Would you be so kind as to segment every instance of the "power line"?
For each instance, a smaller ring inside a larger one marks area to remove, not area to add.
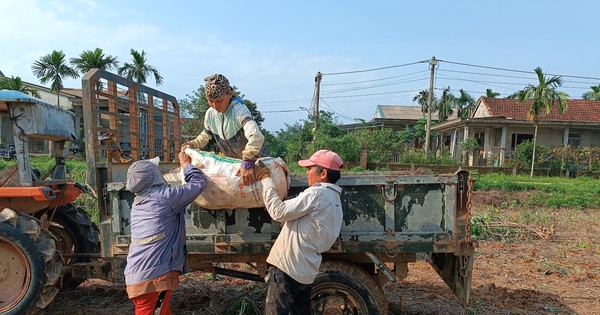
[[[506,75],[487,73],[477,72],[461,71],[455,70],[441,69],[438,71],[445,72],[451,72],[456,73],[471,74],[476,75],[491,76],[498,77],[515,78],[531,80],[532,78],[533,77],[516,76]],[[563,80],[563,83],[574,83],[587,84],[591,84],[595,85],[595,82],[589,81],[579,81]]]
[[[323,76],[328,75],[339,75],[350,74],[367,72],[374,71],[383,70],[392,68],[401,67],[418,64],[421,63],[425,63],[430,62],[427,60],[422,60],[424,61],[420,61],[404,64],[396,65],[384,67],[376,68],[361,70],[350,71],[333,73],[322,73]]]
[[[496,70],[513,72],[524,73],[530,73],[528,74],[535,73],[532,71],[528,71],[511,69],[495,67],[485,66],[465,63],[443,60],[439,60],[437,61],[460,65],[473,67],[489,69]],[[558,74],[546,73],[546,75],[556,76],[567,77],[585,79],[600,80],[600,78],[596,77],[588,77],[580,76],[566,75]]]
[[[365,96],[382,95],[397,94],[409,92],[414,92],[414,90],[405,90],[403,91],[386,92],[378,93],[363,94],[357,95],[353,95],[331,96],[323,97],[327,99],[336,98],[343,98],[360,97]]]
[[[406,83],[420,81],[428,79],[428,77],[421,77],[423,78],[419,78],[401,81],[394,82],[385,84],[369,86],[365,87],[360,87],[349,89],[340,90],[328,91],[323,92],[320,94],[333,94],[338,93],[349,92],[359,90],[369,89],[382,87],[387,86],[394,85],[402,83]]]
[[[337,83],[321,84],[321,86],[330,86],[343,85],[347,85],[365,83],[380,81],[382,81],[396,78],[409,76],[415,74],[423,73],[425,72],[429,73],[429,70],[421,70],[423,71],[419,71],[401,75],[383,78],[362,81],[348,82]]]
[[[291,109],[289,110],[281,110],[265,111],[259,111],[262,113],[274,113],[291,112],[300,112],[305,110],[297,109]]]

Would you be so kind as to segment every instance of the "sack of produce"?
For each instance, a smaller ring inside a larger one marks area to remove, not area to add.
[[[244,185],[242,178],[236,174],[241,166],[242,160],[220,156],[210,152],[187,148],[185,152],[191,156],[192,163],[206,174],[208,180],[208,184],[205,190],[195,199],[194,203],[204,208],[213,210],[224,209],[265,207],[262,196],[263,187],[261,181],[256,181],[248,186]],[[257,160],[255,165],[263,164],[269,169],[278,194],[281,199],[287,196],[290,184],[289,172],[286,164],[281,158],[269,157],[264,157]],[[184,181],[183,170],[177,169],[163,175],[167,182],[176,182],[181,183]]]

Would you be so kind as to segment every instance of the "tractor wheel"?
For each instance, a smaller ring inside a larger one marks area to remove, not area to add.
[[[4,209],[0,214],[0,314],[6,315],[11,314],[29,314],[37,312],[47,307],[53,300],[60,289],[62,268],[60,255],[56,248],[55,241],[50,233],[46,230],[41,229],[39,223],[35,218],[15,212],[9,209]]]
[[[313,283],[311,301],[311,313],[316,314],[346,314],[361,315],[388,314],[388,304],[381,286],[377,283],[372,275],[357,265],[335,261],[323,262],[320,268],[320,272]]]
[[[86,262],[90,261],[90,257],[78,257],[77,254],[86,253],[100,253],[99,232],[98,227],[92,222],[89,214],[82,209],[77,207],[72,204],[67,204],[58,208],[48,228],[58,241],[57,246],[59,250],[63,255],[65,264],[68,266],[80,262]],[[68,289],[76,287],[85,280],[73,278],[68,271],[63,277],[63,288]]]

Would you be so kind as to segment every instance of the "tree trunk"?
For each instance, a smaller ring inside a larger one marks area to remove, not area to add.
[[[536,158],[536,147],[537,137],[538,125],[536,121],[534,124],[535,128],[534,129],[533,146],[532,161],[531,167],[530,178],[533,178],[534,166]]]

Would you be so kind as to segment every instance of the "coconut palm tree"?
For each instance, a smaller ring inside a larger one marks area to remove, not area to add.
[[[495,98],[501,95],[497,92],[493,92],[492,89],[488,89],[490,88],[486,89],[486,97],[491,98]]]
[[[63,89],[63,78],[78,78],[79,74],[72,68],[67,65],[65,54],[61,51],[54,50],[50,54],[43,56],[33,64],[32,69],[33,74],[39,79],[42,84],[46,84],[47,82],[51,82],[51,89],[57,93],[57,105],[60,105],[60,90]]]
[[[33,89],[30,87],[24,84],[21,78],[17,76],[18,77],[11,76],[11,78],[5,77],[0,77],[0,90],[13,90],[25,93],[30,95],[34,97],[40,98],[41,97],[37,90]]]
[[[517,99],[521,104],[531,100],[531,106],[527,113],[527,119],[533,122],[534,126],[533,148],[531,170],[530,177],[533,177],[534,165],[536,158],[536,146],[539,118],[540,115],[544,109],[547,116],[554,106],[558,106],[558,112],[562,115],[568,106],[566,102],[569,97],[567,93],[556,90],[562,85],[562,79],[559,75],[548,78],[543,74],[541,67],[534,68],[538,81],[537,87],[531,84],[509,96],[509,98]]]
[[[148,76],[153,75],[156,83],[156,85],[161,85],[163,81],[163,78],[155,67],[147,64],[146,55],[144,50],[139,52],[131,48],[132,63],[125,62],[122,66],[118,68],[118,74],[127,78],[133,80],[138,83],[143,84],[147,82]]]
[[[101,48],[97,48],[94,50],[88,50],[84,51],[80,54],[78,58],[71,58],[70,62],[81,75],[83,75],[93,68],[96,68],[104,70],[110,70],[118,68],[118,61],[116,57],[109,55],[105,55]]]
[[[600,84],[599,84],[595,86],[590,86],[590,87],[592,91],[589,91],[582,94],[582,99],[587,100],[600,100]]]
[[[458,117],[470,117],[471,113],[472,110],[475,104],[475,101],[473,97],[467,92],[462,89],[459,90],[460,95],[459,96],[456,100],[456,105],[458,109],[457,113]],[[492,91],[489,88],[488,91]]]
[[[452,109],[455,105],[456,98],[451,92],[450,86],[443,89],[442,94],[435,107],[438,109],[438,118],[439,122],[444,122],[453,113],[453,109]]]

